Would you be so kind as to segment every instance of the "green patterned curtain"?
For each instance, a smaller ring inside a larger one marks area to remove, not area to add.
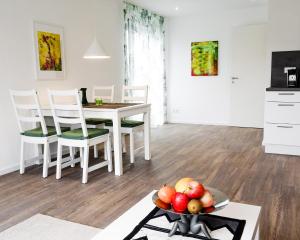
[[[165,62],[165,18],[152,12],[129,3],[125,2],[124,5],[124,38],[125,42],[124,46],[125,66],[125,85],[149,85],[149,103],[151,103],[151,117],[152,125],[162,125],[166,119],[166,85]]]

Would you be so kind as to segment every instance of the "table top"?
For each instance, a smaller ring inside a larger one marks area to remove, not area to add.
[[[136,204],[117,219],[109,225],[105,229],[95,236],[92,240],[123,240],[140,222],[144,218],[153,210],[155,206],[152,201],[152,196],[155,191],[153,191]],[[252,205],[230,202],[225,208],[217,212],[213,213],[213,215],[223,216],[226,217],[246,220],[246,224],[244,230],[241,240],[254,240],[259,222],[259,219],[261,207]]]
[[[117,109],[121,108],[134,106],[139,105],[141,105],[141,102],[140,104],[138,103],[104,103],[100,105],[96,105],[95,103],[90,103],[87,105],[83,105],[83,108],[104,109]]]
[[[144,107],[148,108],[152,105],[151,104],[137,103],[104,103],[101,105],[97,105],[94,103],[89,103],[88,105],[84,105],[82,106],[85,111],[96,111],[107,112],[114,111],[112,112],[119,111],[123,111],[137,109],[146,108]],[[51,109],[50,105],[44,105],[40,108],[44,111],[51,111]],[[73,111],[75,110],[71,110],[69,111]]]

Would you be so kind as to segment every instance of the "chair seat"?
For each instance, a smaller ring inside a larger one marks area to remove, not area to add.
[[[40,127],[25,131],[22,135],[32,137],[45,137],[55,135],[57,134],[56,131],[55,127],[49,126],[47,126],[48,135],[44,135],[41,127]],[[63,132],[69,131],[71,129],[67,127],[62,127],[61,130]]]
[[[86,124],[91,125],[96,125],[105,124],[107,122],[112,121],[109,119],[93,118],[88,118],[90,119],[86,119]]]
[[[122,120],[121,123],[121,127],[126,128],[133,128],[144,124],[145,123],[141,121],[129,120]],[[106,122],[105,125],[108,126],[113,126],[113,122],[112,121],[110,122]]]
[[[89,128],[87,129],[88,133],[88,138],[84,137],[82,129],[76,129],[69,131],[63,132],[60,137],[63,138],[67,139],[80,140],[89,139],[101,136],[109,133],[109,130],[107,129]]]

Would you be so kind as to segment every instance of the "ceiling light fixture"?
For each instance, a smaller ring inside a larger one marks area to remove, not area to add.
[[[108,56],[102,47],[98,42],[96,38],[95,38],[93,42],[92,42],[90,46],[85,53],[83,57],[85,59],[107,59],[111,57],[109,56]]]
[[[175,10],[178,11],[179,9],[178,5],[177,7],[176,5]]]

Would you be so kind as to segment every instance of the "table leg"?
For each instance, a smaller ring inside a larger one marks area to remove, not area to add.
[[[113,128],[114,146],[114,159],[115,175],[121,176],[123,173],[122,151],[121,136],[121,123],[120,118],[118,113],[115,113],[113,117]]]
[[[150,160],[151,158],[150,141],[150,110],[148,110],[148,111],[144,113],[144,146],[145,156],[145,160]]]

